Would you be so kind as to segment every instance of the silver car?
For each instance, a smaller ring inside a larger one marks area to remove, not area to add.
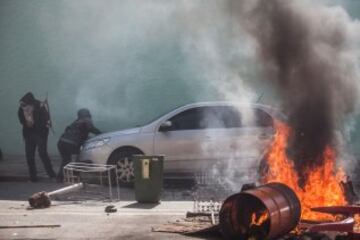
[[[227,159],[235,159],[239,161],[257,163],[261,160],[262,156],[274,133],[274,119],[277,114],[271,107],[259,104],[246,105],[230,102],[203,102],[186,105],[178,108],[141,127],[106,133],[92,138],[85,142],[79,156],[79,161],[90,161],[94,163],[117,165],[119,181],[127,183],[132,182],[134,177],[133,164],[130,157],[135,154],[156,155],[165,155],[164,168],[165,173],[193,173],[207,169],[213,164],[219,161],[227,161]]]

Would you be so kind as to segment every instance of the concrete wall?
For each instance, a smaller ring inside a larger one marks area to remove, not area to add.
[[[60,0],[52,1],[30,0],[26,1],[16,0],[1,0],[0,6],[0,146],[4,153],[23,153],[23,146],[20,126],[17,119],[18,99],[28,91],[32,91],[41,100],[48,93],[56,135],[50,135],[49,148],[51,153],[57,153],[56,142],[63,130],[75,117],[77,109],[85,106],[91,110],[95,122],[102,131],[109,131],[134,126],[141,124],[174,107],[194,101],[223,99],[217,88],[202,76],[204,70],[192,64],[183,48],[184,27],[179,24],[175,14],[176,5],[163,1],[153,1],[145,3],[141,1],[96,1],[68,1]],[[360,0],[340,1],[355,18],[360,16]]]
[[[198,100],[214,99],[213,95],[204,82],[198,79],[187,62],[179,42],[179,30],[175,23],[169,25],[171,9],[167,12],[160,8],[158,4],[141,6],[129,1],[109,1],[105,4],[101,1],[9,1],[5,0],[0,2],[0,131],[0,146],[6,154],[24,152],[20,128],[17,118],[18,99],[27,91],[31,91],[40,99],[44,99],[48,92],[50,106],[56,134],[50,136],[49,148],[52,153],[57,152],[55,145],[58,138],[67,124],[74,120],[78,108],[85,107],[91,110],[95,122],[101,130],[106,131],[134,126],[146,122],[167,110],[186,103]]]

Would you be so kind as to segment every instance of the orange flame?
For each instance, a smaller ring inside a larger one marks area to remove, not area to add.
[[[268,211],[263,212],[258,218],[256,214],[257,213],[254,213],[252,214],[250,226],[255,225],[260,226],[269,218],[269,214]]]
[[[357,213],[354,217],[355,223],[354,228],[354,232],[360,233],[360,215],[358,214]]]
[[[324,161],[324,165],[314,168],[308,169],[305,174],[307,177],[304,187],[300,187],[298,183],[299,178],[292,161],[287,156],[286,152],[288,140],[291,130],[287,125],[281,122],[276,122],[276,132],[267,157],[268,171],[262,180],[266,183],[271,182],[280,182],[286,184],[295,191],[302,205],[302,219],[322,221],[335,220],[335,216],[327,214],[313,212],[309,209],[313,207],[343,205],[347,204],[343,190],[340,184],[340,182],[345,175],[343,170],[341,168],[337,168],[335,163],[336,157],[335,151],[331,147],[327,146],[323,154]]]

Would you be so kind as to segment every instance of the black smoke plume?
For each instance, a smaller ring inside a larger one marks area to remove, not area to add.
[[[267,0],[249,1],[229,0],[229,10],[240,25],[254,40],[263,73],[264,79],[277,88],[284,103],[284,109],[289,118],[289,124],[293,131],[288,152],[302,178],[305,170],[323,162],[323,152],[326,147],[335,145],[335,131],[346,115],[354,110],[357,93],[355,67],[347,56],[349,43],[347,21],[350,21],[347,14],[341,9],[332,8],[313,4],[307,1],[281,0]]]

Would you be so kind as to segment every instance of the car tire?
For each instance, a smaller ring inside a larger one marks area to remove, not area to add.
[[[108,161],[108,164],[117,166],[116,167],[117,175],[120,186],[122,186],[133,187],[134,183],[134,168],[132,158],[133,155],[142,154],[144,153],[140,150],[135,148],[129,148],[131,147],[127,148],[123,148],[119,149],[114,152],[113,152]],[[116,183],[116,174],[111,174],[111,180],[113,185],[117,184]]]

